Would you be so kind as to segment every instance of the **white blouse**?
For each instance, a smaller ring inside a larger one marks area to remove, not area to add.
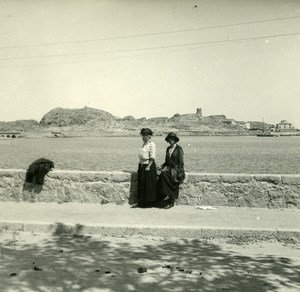
[[[139,162],[142,164],[147,164],[149,163],[149,159],[154,159],[155,161],[156,151],[156,146],[154,142],[152,141],[145,143],[139,151],[138,155],[139,159]]]
[[[169,152],[170,157],[171,156],[176,147],[176,143],[173,147],[170,147]]]

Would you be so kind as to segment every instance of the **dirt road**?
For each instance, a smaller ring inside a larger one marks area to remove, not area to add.
[[[130,237],[126,238],[119,238],[77,235],[60,235],[56,236],[47,234],[1,232],[0,237],[0,291],[130,291],[262,291],[300,291],[300,245],[294,242],[237,242],[233,240],[194,240]],[[142,274],[138,272],[139,267],[144,267],[148,270]]]

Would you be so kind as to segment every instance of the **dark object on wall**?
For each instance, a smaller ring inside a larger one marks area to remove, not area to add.
[[[44,179],[46,174],[54,168],[54,163],[50,160],[44,158],[40,158],[32,163],[27,170],[26,175],[25,183],[31,183],[37,185],[43,185],[44,183]]]

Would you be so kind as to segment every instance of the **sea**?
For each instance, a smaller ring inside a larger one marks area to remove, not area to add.
[[[182,146],[184,152],[185,168],[187,172],[215,173],[296,174],[300,174],[300,137],[267,137],[245,136],[183,136],[178,144]],[[0,140],[0,169],[25,169],[35,160],[42,157],[54,161],[56,169],[75,170],[116,171],[136,171],[138,164],[138,151],[142,144],[141,137],[103,137],[99,138],[50,138],[30,139],[20,138]],[[159,167],[164,161],[167,144],[162,136],[152,137],[157,147],[157,153],[156,162]]]

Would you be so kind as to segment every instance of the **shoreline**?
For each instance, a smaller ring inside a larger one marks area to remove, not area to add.
[[[69,130],[65,131],[55,132],[50,130],[46,132],[42,132],[38,131],[37,132],[27,131],[19,132],[15,137],[11,137],[11,135],[12,131],[5,131],[10,137],[0,136],[0,140],[7,140],[23,138],[28,139],[51,138],[87,138],[116,137],[120,138],[135,137],[139,137],[138,131],[133,131],[120,133],[114,132],[116,133],[102,133],[91,131],[78,131],[79,133],[74,135],[74,129],[73,134],[67,132],[72,132]],[[219,132],[183,131],[175,131],[179,136],[184,137],[254,137],[261,132],[260,131],[238,132]],[[282,137],[300,137],[300,131],[295,131],[291,132],[272,132],[273,138]],[[154,128],[154,136],[159,137],[164,136],[169,132],[165,131],[163,132],[160,131],[156,133]]]

